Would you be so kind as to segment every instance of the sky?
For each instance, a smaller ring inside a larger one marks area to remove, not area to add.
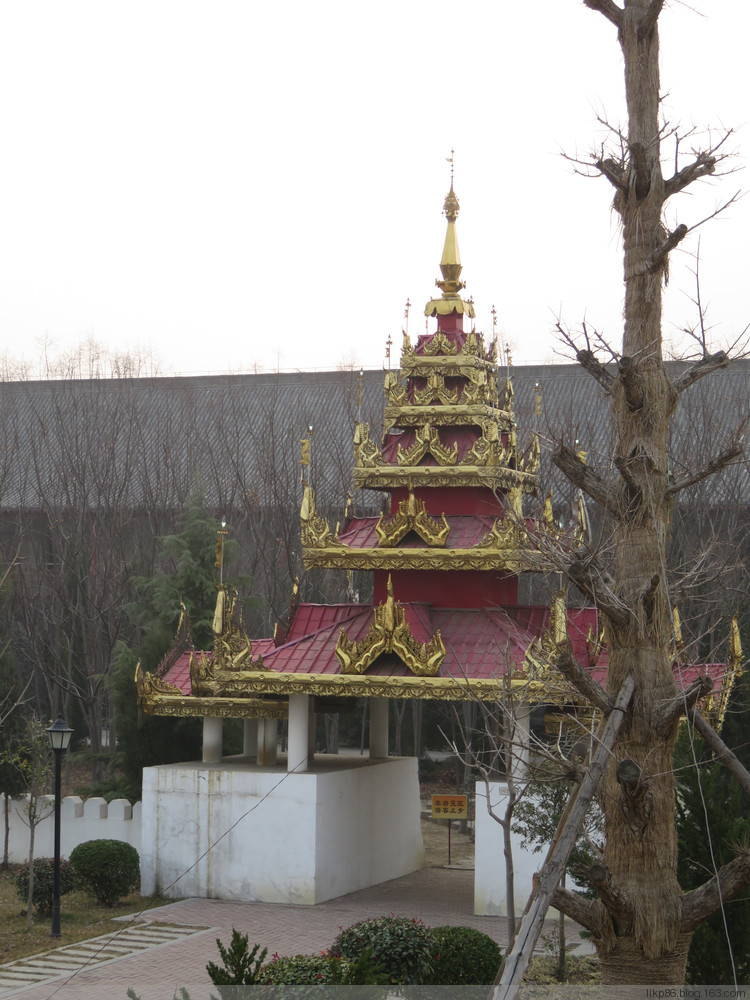
[[[603,122],[623,125],[622,64],[613,26],[578,0],[544,0],[511,4],[502,0],[384,0],[367,6],[339,0],[215,0],[211,3],[191,0],[29,0],[0,6],[0,356],[25,360],[32,373],[44,370],[42,362],[91,339],[109,350],[155,359],[159,371],[181,373],[383,366],[389,336],[396,367],[408,299],[411,337],[425,329],[424,304],[433,296],[445,229],[442,204],[450,183],[449,157],[455,149],[455,189],[461,204],[458,232],[467,290],[475,301],[477,329],[492,332],[492,307],[515,364],[569,360],[554,329],[558,320],[575,332],[583,320],[615,345],[621,337],[622,265],[608,182],[577,176],[571,158],[585,159],[609,137]],[[694,225],[743,188],[749,139],[745,3],[740,0],[668,0],[661,19],[663,106],[672,128],[695,133],[680,144],[687,150],[730,127],[728,176],[703,183],[669,203],[667,222]],[[685,347],[684,329],[697,323],[695,261],[699,250],[700,293],[717,347],[733,341],[750,321],[746,274],[750,201],[745,198],[690,234],[672,258],[664,328],[669,351]],[[666,139],[664,160],[674,157],[674,139]]]

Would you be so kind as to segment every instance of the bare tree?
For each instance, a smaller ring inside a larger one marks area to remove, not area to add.
[[[623,346],[608,366],[600,361],[588,342],[576,352],[579,361],[610,396],[615,424],[614,479],[588,466],[570,445],[560,444],[553,459],[566,475],[598,505],[613,522],[613,557],[610,577],[587,552],[567,567],[569,579],[596,603],[606,618],[610,653],[607,691],[596,691],[597,703],[606,709],[630,677],[636,688],[598,793],[605,816],[604,862],[596,881],[596,901],[559,889],[552,903],[589,929],[596,942],[605,983],[684,983],[686,957],[693,928],[750,880],[750,851],[745,850],[703,887],[683,895],[677,880],[672,758],[679,721],[706,689],[699,684],[681,693],[673,675],[672,602],[668,587],[666,545],[669,508],[681,492],[735,460],[741,453],[740,441],[731,439],[705,467],[670,477],[667,446],[670,423],[681,394],[703,376],[728,364],[725,352],[710,353],[704,344],[697,360],[671,380],[664,369],[662,344],[662,285],[667,276],[670,252],[687,236],[689,226],[664,227],[666,201],[715,171],[722,160],[723,138],[681,160],[680,144],[673,174],[664,177],[660,150],[664,129],[659,119],[658,23],[664,0],[583,0],[615,27],[624,58],[628,127],[614,155],[597,154],[593,164],[615,189],[614,207],[623,228],[625,297]],[[574,672],[568,676],[591,698]]]

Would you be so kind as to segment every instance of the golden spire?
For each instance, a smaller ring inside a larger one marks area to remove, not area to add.
[[[461,313],[473,318],[475,314],[473,303],[463,301],[458,294],[466,285],[460,279],[462,268],[456,230],[456,221],[460,206],[453,187],[453,151],[450,158],[451,166],[451,187],[445,199],[443,209],[448,223],[440,267],[443,280],[436,280],[436,284],[443,294],[442,299],[429,301],[425,309],[425,316],[448,315],[453,312]]]

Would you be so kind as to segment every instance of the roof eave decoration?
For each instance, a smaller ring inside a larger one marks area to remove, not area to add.
[[[392,582],[389,575],[386,602],[373,609],[373,621],[364,639],[359,642],[351,641],[342,627],[335,652],[344,674],[363,674],[381,654],[391,653],[397,655],[416,676],[435,676],[447,654],[439,631],[426,643],[420,643],[415,640],[407,623],[403,606],[394,600]]]
[[[425,502],[416,498],[411,490],[406,500],[400,502],[398,513],[383,526],[383,515],[381,515],[375,527],[379,547],[395,547],[412,530],[430,547],[444,547],[451,529],[443,513],[442,518],[442,525],[427,514]]]
[[[303,498],[300,512],[301,528],[301,538],[303,547],[318,548],[329,548],[344,547],[344,543],[339,540],[337,531],[332,532],[328,523],[325,519],[317,514],[315,503],[315,496],[314,492],[307,482],[303,479]]]
[[[551,693],[572,689],[555,667],[560,658],[568,652],[569,642],[567,631],[567,611],[565,590],[559,590],[553,595],[547,627],[541,638],[532,642],[526,651],[521,669],[522,674],[530,680],[535,682]]]
[[[742,676],[744,663],[737,614],[734,614],[730,625],[729,644],[726,668],[719,691],[709,693],[705,701],[705,712],[708,720],[717,730],[721,730],[732,690],[736,679]]]
[[[252,645],[243,628],[241,606],[239,605],[237,592],[233,589],[230,598],[228,585],[220,584],[218,590],[213,622],[214,646],[213,671],[248,669],[262,669],[263,665],[262,657],[252,660]]]

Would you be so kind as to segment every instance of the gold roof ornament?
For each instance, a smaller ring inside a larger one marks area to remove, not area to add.
[[[314,492],[307,482],[303,479],[303,497],[300,512],[302,546],[313,548],[321,548],[342,547],[343,543],[338,538],[338,531],[332,533],[328,522],[322,517],[317,515]]]
[[[400,444],[398,450],[398,465],[403,466],[417,466],[425,456],[430,453],[440,466],[455,466],[457,461],[458,451],[456,447],[450,448],[446,446],[440,441],[438,429],[428,422],[421,427],[416,429],[415,442],[409,447],[403,450]]]
[[[374,661],[383,654],[390,653],[397,655],[416,676],[427,677],[436,675],[446,653],[439,631],[426,643],[420,643],[415,640],[406,621],[404,607],[394,600],[392,581],[389,573],[387,585],[387,598],[385,603],[373,608],[373,621],[365,638],[359,642],[351,641],[342,627],[335,652],[344,674],[363,674]]]
[[[241,607],[238,600],[237,591],[233,588],[230,597],[228,585],[221,584],[218,590],[212,629],[214,634],[214,647],[213,672],[225,670],[235,670],[262,669],[263,663],[261,656],[254,661],[252,657],[252,645],[243,628]]]
[[[441,299],[430,300],[425,307],[425,316],[448,315],[454,312],[474,318],[475,314],[473,303],[462,300],[458,294],[466,285],[460,278],[462,270],[456,230],[456,221],[460,206],[451,181],[451,187],[445,199],[444,210],[448,223],[440,266],[442,280],[436,280],[436,284],[443,294]]]
[[[400,502],[398,513],[383,526],[383,515],[381,515],[375,527],[379,547],[395,547],[412,530],[430,547],[445,547],[450,528],[444,514],[442,515],[442,526],[427,513],[425,502],[419,499],[410,491],[406,500]]]
[[[559,691],[567,686],[555,666],[556,661],[568,650],[569,642],[567,631],[567,616],[566,591],[562,589],[554,593],[551,605],[547,627],[539,640],[532,641],[525,653],[522,669],[530,681],[534,681],[551,691]]]

